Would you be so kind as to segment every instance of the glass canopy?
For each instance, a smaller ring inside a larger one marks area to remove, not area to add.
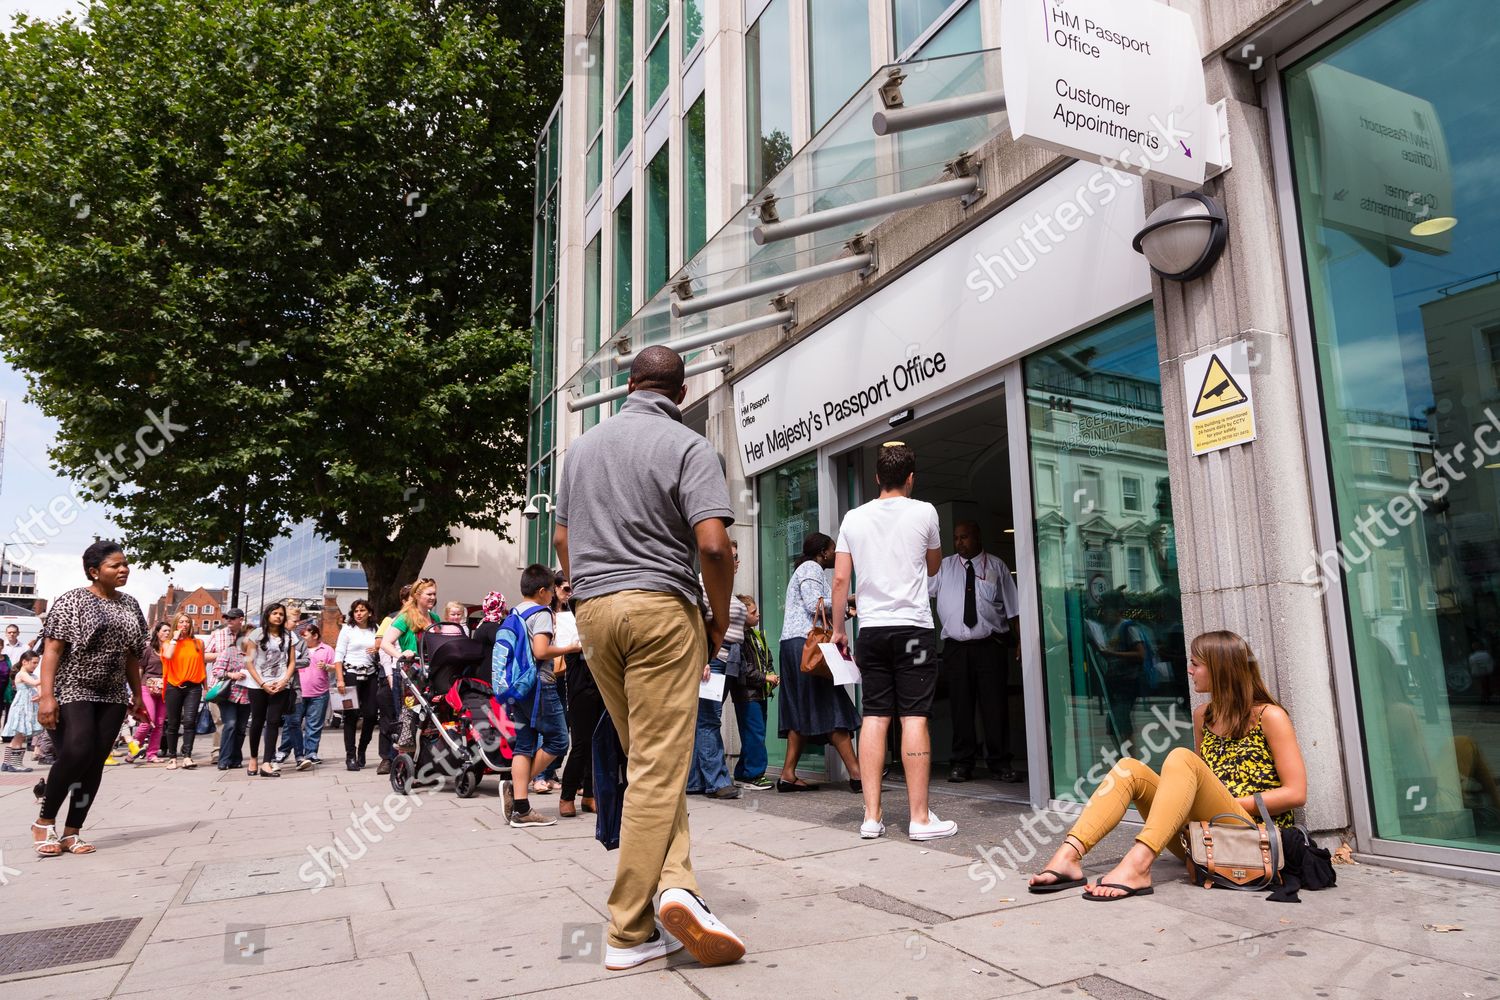
[[[879,69],[760,192],[746,202],[717,234],[570,377],[563,389],[575,398],[611,387],[618,372],[615,361],[627,347],[632,353],[652,344],[675,341],[773,312],[769,295],[675,319],[671,312],[675,286],[688,279],[694,296],[725,290],[847,256],[846,244],[858,233],[868,233],[881,219],[874,216],[822,231],[758,246],[752,236],[766,197],[775,197],[775,211],[781,220],[920,188],[942,179],[946,166],[964,152],[976,151],[1008,124],[1003,110],[883,137],[872,130],[872,115],[885,107],[881,94],[894,69],[901,73],[900,92],[904,107],[1001,90],[1000,50],[994,49],[890,65]],[[710,348],[699,348],[689,359]]]

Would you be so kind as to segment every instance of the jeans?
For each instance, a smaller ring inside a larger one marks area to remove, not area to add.
[[[182,686],[167,684],[164,689],[166,710],[165,732],[163,739],[164,754],[168,759],[178,756],[180,734],[181,746],[181,756],[191,758],[203,689],[199,683],[190,683]]]
[[[722,701],[713,701],[700,698],[698,702],[692,764],[687,781],[688,793],[710,792],[732,784],[726,764],[722,732]],[[725,663],[716,659],[709,664],[713,674],[724,675]]]
[[[306,756],[303,735],[303,727],[307,700],[298,696],[289,701],[288,710],[281,720],[281,733],[278,748],[278,754],[301,759]]]
[[[243,745],[250,714],[250,705],[246,703],[237,703],[226,701],[219,705],[220,719],[218,766],[222,768],[239,767],[243,765]]]
[[[329,700],[329,694],[325,692],[319,695],[302,697],[302,749],[307,757],[318,757],[319,746],[326,719]]]
[[[735,705],[741,748],[741,753],[734,770],[735,780],[748,781],[764,775],[768,766],[766,743],[766,704],[762,701],[750,701]]]
[[[557,759],[562,759],[567,752],[569,744],[568,726],[557,684],[544,684],[540,684],[540,697],[536,708],[535,717],[525,722],[517,720],[516,733],[513,751],[515,755],[532,758],[536,756],[538,747]]]

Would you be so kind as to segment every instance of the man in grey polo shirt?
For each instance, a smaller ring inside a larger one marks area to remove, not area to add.
[[[691,868],[685,788],[692,759],[699,683],[706,675],[710,652],[722,644],[733,580],[733,557],[726,529],[734,520],[720,460],[706,439],[682,425],[679,407],[686,394],[683,361],[667,347],[642,349],[631,364],[628,398],[620,412],[584,434],[567,451],[558,496],[554,542],[564,575],[573,581],[573,605],[586,659],[628,758],[617,877],[609,899],[610,922],[605,964],[611,970],[625,970],[685,947],[704,965],[727,964],[744,956],[744,944],[711,913],[701,897]],[[712,617],[707,625],[699,602],[697,556]],[[659,912],[651,905],[658,888],[662,891]]]

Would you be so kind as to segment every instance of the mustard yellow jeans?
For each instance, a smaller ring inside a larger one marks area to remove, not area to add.
[[[1079,841],[1085,854],[1119,824],[1130,805],[1134,804],[1146,823],[1135,839],[1158,855],[1164,848],[1182,857],[1178,834],[1189,821],[1204,821],[1226,812],[1250,818],[1234,797],[1198,754],[1181,746],[1170,751],[1159,774],[1134,758],[1121,758],[1096,789],[1068,835]]]
[[[693,754],[701,673],[708,660],[707,637],[703,618],[696,605],[673,593],[632,590],[587,599],[574,607],[588,665],[628,758],[616,880],[608,902],[610,914],[609,941],[615,947],[632,947],[648,940],[654,930],[653,898],[658,891],[675,888],[699,891],[691,865],[686,785]]]

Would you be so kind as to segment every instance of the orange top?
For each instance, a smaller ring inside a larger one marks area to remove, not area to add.
[[[196,638],[176,641],[172,657],[162,656],[164,682],[169,685],[180,686],[190,684],[203,684],[206,678],[204,649],[201,641]]]

